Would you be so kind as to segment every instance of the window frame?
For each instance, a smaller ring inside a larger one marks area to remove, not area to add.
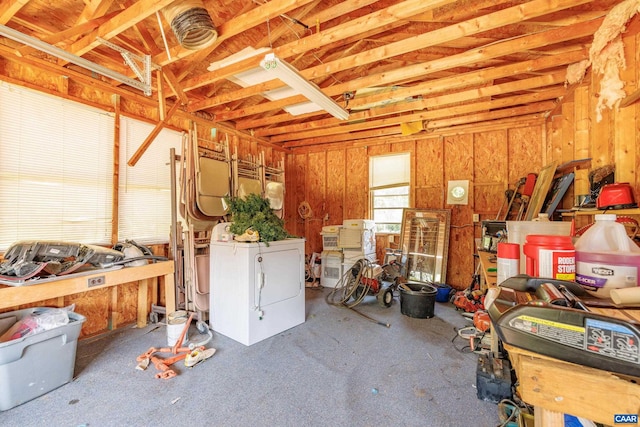
[[[376,211],[389,210],[398,210],[399,218],[398,222],[388,222],[380,223],[376,220],[376,233],[381,234],[400,235],[402,227],[402,216],[404,208],[411,208],[412,204],[411,167],[411,152],[401,152],[399,153],[392,153],[374,156],[369,156],[369,207],[370,217],[375,220],[376,216]],[[399,168],[403,170],[402,175],[395,178],[384,179],[382,184],[377,186],[375,180],[376,159],[386,158],[381,162],[388,161],[391,156],[398,157]],[[377,190],[395,189],[403,188],[406,187],[407,206],[393,206],[386,209],[382,208],[376,208],[376,198],[385,197],[385,195],[378,195],[374,194]],[[388,225],[397,225],[397,231],[389,229]],[[385,228],[381,229],[384,223]]]

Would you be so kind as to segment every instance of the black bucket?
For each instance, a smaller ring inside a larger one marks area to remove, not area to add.
[[[432,285],[423,283],[407,283],[400,287],[400,297],[401,313],[404,315],[415,318],[430,318],[434,316],[434,307],[438,290]],[[411,290],[406,290],[405,286],[409,288]]]

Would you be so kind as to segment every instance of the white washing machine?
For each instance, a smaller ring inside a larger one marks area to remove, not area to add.
[[[269,247],[264,243],[232,242],[222,242],[212,241],[210,247],[210,324],[213,330],[246,345],[251,345],[305,322],[305,316],[304,239],[287,239],[281,241],[269,242]]]

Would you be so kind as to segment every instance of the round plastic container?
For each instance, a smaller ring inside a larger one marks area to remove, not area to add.
[[[599,214],[594,217],[595,223],[581,235],[575,245],[576,251],[576,281],[591,295],[602,298],[610,298],[610,290],[638,286],[638,278],[640,267],[640,248],[629,238],[623,225],[616,222],[616,214]]]
[[[435,300],[437,302],[448,302],[451,291],[451,287],[447,284],[443,284],[437,283],[436,286],[437,292]]]
[[[534,277],[551,278],[560,280],[575,281],[575,249],[570,236],[540,235],[527,235],[523,250],[526,257],[526,274]]]
[[[434,286],[422,283],[412,283],[410,282],[405,284],[410,290],[406,290],[404,287],[400,287],[400,297],[401,313],[404,315],[415,318],[430,318],[434,316],[435,300],[436,300],[437,290]]]

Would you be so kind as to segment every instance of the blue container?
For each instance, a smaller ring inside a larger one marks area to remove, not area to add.
[[[444,284],[436,284],[437,291],[436,298],[435,297],[436,302],[448,302],[451,289],[450,285]]]

